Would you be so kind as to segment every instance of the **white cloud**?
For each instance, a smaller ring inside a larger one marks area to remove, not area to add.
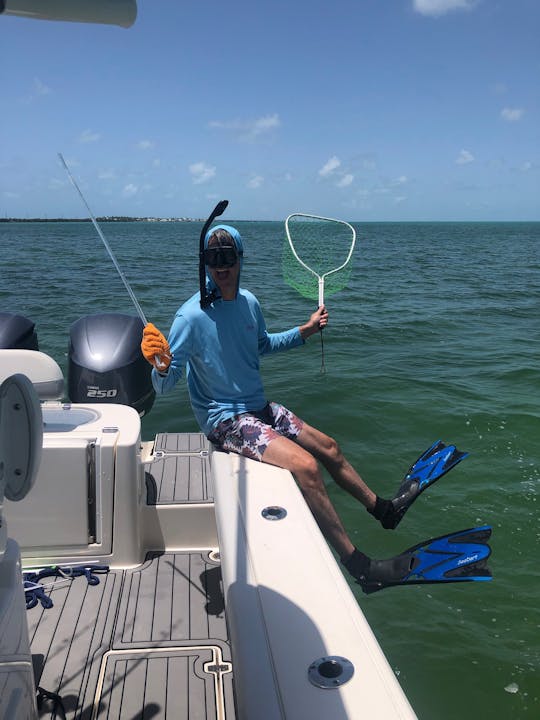
[[[467,10],[471,9],[477,4],[477,0],[413,0],[413,6],[415,11],[425,16],[436,17],[441,16],[449,12],[456,10]]]
[[[474,157],[470,151],[462,149],[457,157],[455,163],[461,165],[468,164],[474,161]]]
[[[505,107],[501,112],[501,117],[505,120],[509,122],[515,122],[520,120],[524,114],[524,110],[521,108],[513,108]]]
[[[355,175],[342,168],[342,164],[340,159],[334,155],[328,159],[326,163],[319,169],[318,173],[321,178],[332,178],[336,187],[343,188],[350,186],[353,183]]]
[[[336,169],[340,167],[341,162],[336,156],[332,156],[319,171],[319,175],[322,177],[326,177],[332,174]]]
[[[353,175],[349,173],[344,175],[343,175],[337,183],[337,187],[345,187],[350,186],[354,179],[354,175]]]
[[[278,114],[264,116],[255,120],[252,124],[251,129],[251,133],[255,136],[265,133],[275,128],[280,127],[281,123]]]
[[[258,175],[253,177],[248,181],[247,186],[250,189],[256,189],[260,187],[263,183],[264,182],[264,178],[262,176]]]
[[[403,175],[398,177],[391,181],[391,185],[395,187],[397,186],[401,186],[407,183],[409,179],[405,176]]]
[[[189,171],[192,176],[193,184],[201,184],[206,182],[212,179],[216,174],[216,170],[215,166],[209,166],[202,162],[198,162],[190,165],[189,167]]]
[[[143,150],[147,150],[152,149],[155,147],[155,143],[153,141],[149,140],[140,140],[137,145],[138,149]]]
[[[50,88],[38,78],[36,76],[33,80],[31,89],[27,96],[21,97],[21,101],[25,104],[31,104],[43,97],[47,96],[52,92]]]
[[[94,132],[89,129],[85,129],[81,134],[78,139],[79,142],[84,143],[88,143],[95,142],[101,139],[101,134]]]
[[[130,183],[124,187],[122,191],[122,195],[127,198],[132,197],[138,193],[138,188],[135,184]]]
[[[33,96],[44,96],[50,94],[51,92],[50,88],[46,85],[38,78],[34,78],[33,85]]]
[[[223,121],[215,120],[208,123],[209,127],[221,129],[234,132],[241,141],[253,142],[262,136],[266,135],[282,125],[278,113],[262,116],[251,120],[244,120],[238,119],[230,121]]]

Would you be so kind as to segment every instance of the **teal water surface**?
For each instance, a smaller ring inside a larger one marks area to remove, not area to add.
[[[540,717],[540,530],[539,526],[540,460],[540,223],[357,223],[358,243],[349,287],[329,299],[330,323],[324,335],[326,374],[320,374],[321,348],[316,335],[302,348],[261,360],[268,397],[281,401],[311,423],[336,437],[348,458],[377,493],[391,497],[407,468],[425,448],[440,437],[471,455],[418,500],[395,532],[386,531],[328,479],[328,490],[354,542],[369,555],[387,558],[425,538],[485,523],[493,525],[492,583],[395,588],[366,597],[354,586],[354,592],[417,714],[423,720],[489,717],[499,720]],[[83,315],[112,311],[134,313],[130,299],[91,223],[0,223],[1,253],[0,310],[24,314],[36,323],[41,350],[53,356],[66,373],[69,325]],[[179,305],[196,290],[199,223],[114,223],[101,226],[148,319],[166,332]],[[284,283],[281,273],[282,223],[239,222],[247,250],[242,283],[258,295],[270,330],[281,330],[304,321],[314,308]],[[143,422],[144,440],[162,431],[182,432],[196,429],[184,384],[159,399]]]

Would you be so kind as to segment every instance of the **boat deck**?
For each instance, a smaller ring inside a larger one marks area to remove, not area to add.
[[[155,499],[148,498],[149,503],[153,502],[157,504],[176,503],[213,502],[214,498],[208,457],[209,445],[207,438],[201,433],[163,433],[156,436],[154,447],[154,463],[146,466],[147,482],[150,480],[155,485]],[[153,493],[149,487],[150,496]]]
[[[208,552],[183,552],[165,553],[149,557],[142,566],[127,570],[114,570],[98,575],[100,584],[90,585],[84,576],[57,583],[49,593],[54,606],[46,610],[39,604],[27,612],[36,681],[40,687],[61,697],[67,718],[75,720],[157,718],[181,720],[235,718],[230,647],[227,633],[219,561],[208,548]],[[154,449],[157,458],[145,468],[149,504],[203,502],[213,502],[207,440],[201,434],[158,434]],[[56,718],[53,701],[46,699],[40,710],[40,717]]]

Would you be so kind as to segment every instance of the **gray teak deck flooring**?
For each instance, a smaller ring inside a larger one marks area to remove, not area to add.
[[[211,477],[208,460],[209,444],[205,436],[199,433],[179,434],[164,433],[157,436],[154,451],[157,457],[149,470],[154,482],[157,493],[156,503],[183,503],[213,501],[213,490],[211,484]]]
[[[54,607],[44,610],[40,604],[27,612],[37,685],[61,696],[69,720],[199,720],[234,718],[231,654],[227,634],[219,565],[206,553],[176,552],[149,557],[141,567],[99,575],[100,584],[91,586],[84,576],[58,583],[50,592]],[[157,436],[155,450],[165,452],[164,457],[146,467],[147,487],[154,488],[155,496],[149,491],[149,502],[163,503],[212,501],[206,439],[198,434],[183,435],[165,434]],[[55,718],[52,704],[47,700],[40,711],[40,717]]]

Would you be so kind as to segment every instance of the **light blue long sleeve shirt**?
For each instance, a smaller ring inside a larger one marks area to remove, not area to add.
[[[192,407],[199,426],[207,436],[218,423],[240,413],[261,410],[267,403],[260,373],[259,358],[262,354],[278,352],[304,344],[298,327],[279,333],[268,333],[260,305],[255,296],[247,290],[239,289],[236,298],[230,301],[219,299],[206,309],[201,311],[198,293],[188,300],[178,311],[173,322],[168,339],[173,360],[166,375],[162,376],[154,369],[152,373],[152,382],[157,393],[164,393],[172,389],[182,376],[184,367]]]

